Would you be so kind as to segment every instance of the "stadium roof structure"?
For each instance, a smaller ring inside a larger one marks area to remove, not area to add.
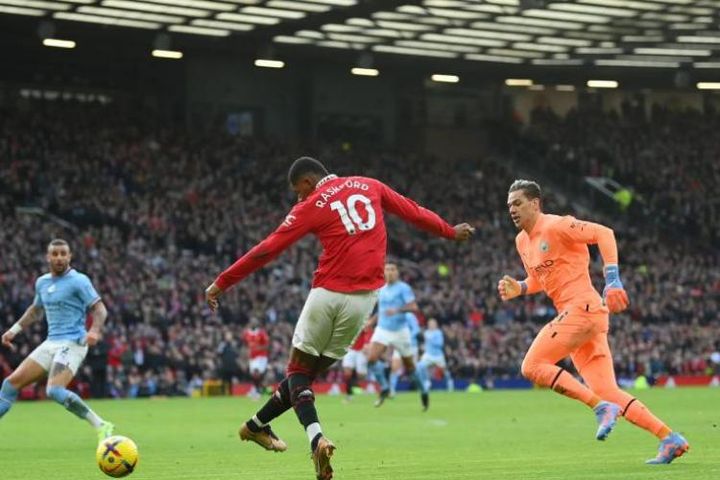
[[[240,0],[0,0],[0,19],[7,22],[9,16],[35,17],[59,24],[80,24],[143,30],[178,37],[212,37],[231,46],[243,42],[272,44],[277,51],[300,49],[330,50],[390,59],[400,56],[432,61],[442,59],[460,62],[469,66],[480,63],[546,67],[623,67],[673,69],[720,69],[720,0],[586,0],[564,1],[530,0]]]

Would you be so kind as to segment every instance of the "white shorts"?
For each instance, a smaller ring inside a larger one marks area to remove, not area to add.
[[[362,351],[354,350],[350,349],[347,353],[342,360],[342,367],[345,369],[350,369],[355,370],[358,374],[363,376],[367,375],[367,358]]]
[[[406,327],[400,330],[396,331],[387,330],[381,327],[376,327],[370,342],[382,344],[387,347],[391,346],[398,352],[400,356],[404,358],[413,356],[413,352],[410,337],[410,330]]]
[[[446,360],[444,355],[435,356],[429,355],[426,351],[422,356],[421,361],[429,367],[434,366],[438,367],[442,369],[446,369],[447,365]]]
[[[46,340],[35,349],[28,357],[39,364],[45,370],[49,372],[54,363],[58,363],[67,366],[72,372],[74,376],[83,361],[88,351],[87,345],[81,345],[72,340]]]
[[[265,373],[267,369],[268,361],[268,357],[255,357],[250,360],[249,365],[249,369],[251,373],[254,372]]]
[[[417,345],[411,345],[411,349],[413,361],[417,364],[419,356],[419,349]],[[402,358],[398,350],[394,349],[392,357],[394,359],[400,359]]]
[[[336,359],[342,359],[360,332],[365,322],[370,315],[377,301],[378,291],[351,293],[335,292],[320,287],[311,289],[301,313],[293,335],[293,347],[314,356],[324,356]]]

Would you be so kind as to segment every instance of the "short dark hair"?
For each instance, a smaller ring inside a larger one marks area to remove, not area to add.
[[[291,166],[288,173],[288,179],[291,185],[295,185],[299,181],[302,176],[309,174],[315,174],[323,176],[327,176],[329,173],[325,166],[319,161],[310,157],[304,156],[295,160]]]
[[[56,238],[52,240],[49,243],[47,248],[49,249],[54,246],[67,246],[70,251],[70,248],[69,243],[65,240],[60,238]]]
[[[521,179],[516,179],[511,185],[507,193],[513,193],[511,192],[522,190],[526,197],[531,200],[536,199],[542,200],[542,193],[540,185],[536,182],[531,180]]]

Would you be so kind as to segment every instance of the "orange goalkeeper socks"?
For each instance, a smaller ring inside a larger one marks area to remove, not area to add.
[[[549,387],[556,392],[566,396],[580,401],[592,408],[593,408],[602,400],[589,389],[574,378],[573,376],[563,369],[561,369]],[[552,366],[551,368],[557,369],[560,367]]]
[[[650,412],[644,404],[637,399],[633,399],[625,408],[623,415],[627,420],[637,426],[646,430],[654,435],[661,440],[665,438],[672,430],[658,418]]]

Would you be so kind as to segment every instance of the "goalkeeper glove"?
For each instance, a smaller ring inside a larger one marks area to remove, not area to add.
[[[618,265],[611,264],[606,266],[604,270],[605,281],[606,285],[603,291],[603,295],[604,303],[612,313],[619,313],[625,310],[629,305],[629,301],[628,296],[619,277],[619,269]]]

